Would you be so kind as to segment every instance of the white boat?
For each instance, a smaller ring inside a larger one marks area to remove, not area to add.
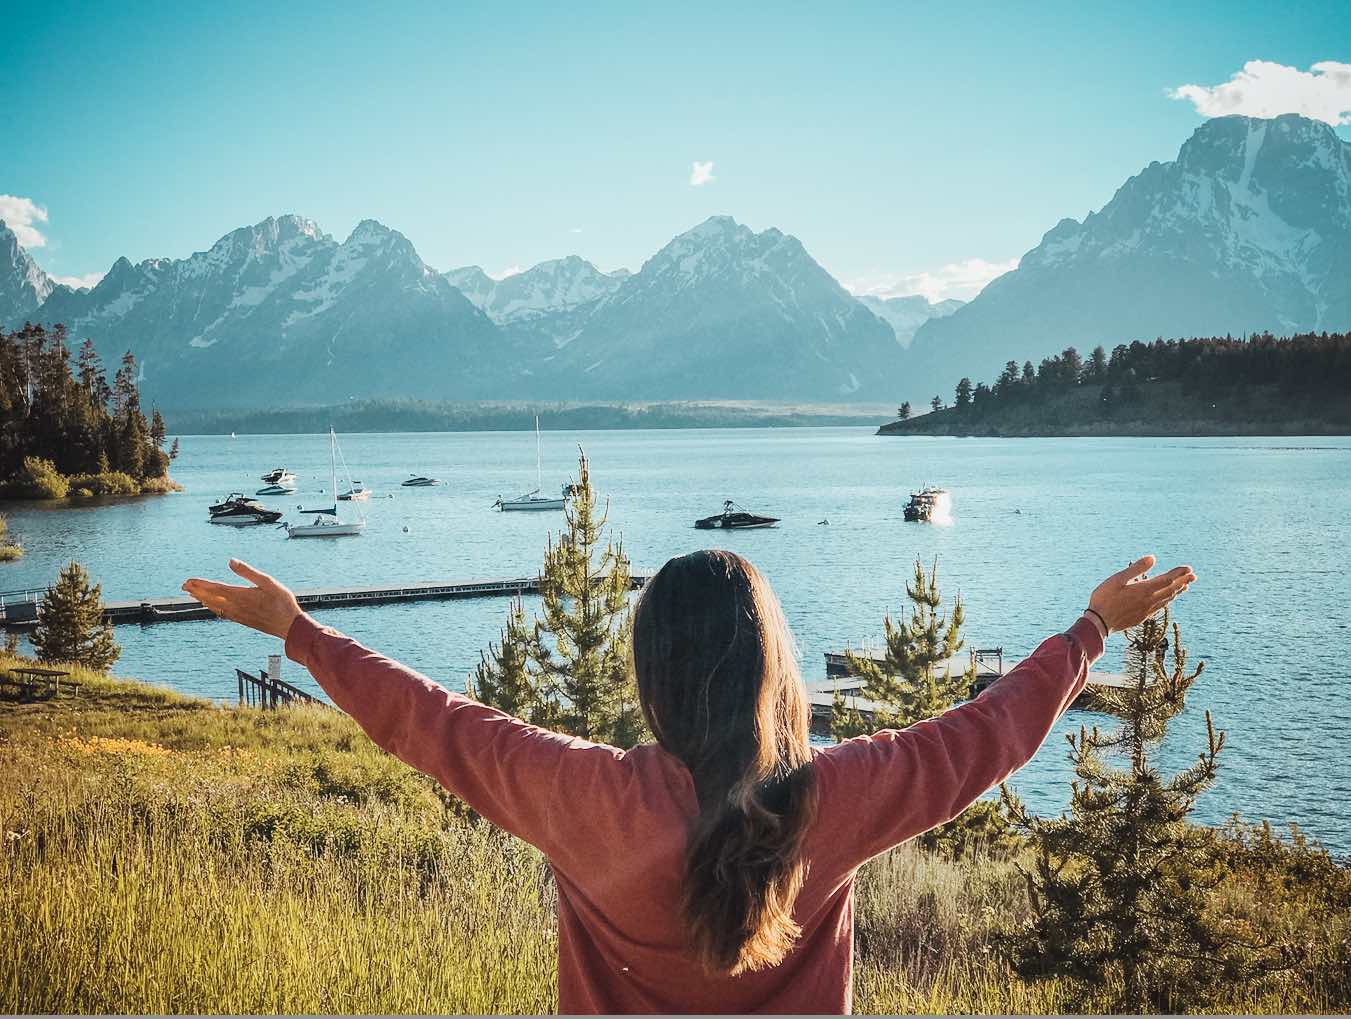
[[[536,415],[535,424],[537,443],[537,489],[513,499],[502,499],[500,496],[493,506],[504,512],[511,511],[528,511],[561,510],[565,508],[567,498],[573,493],[573,486],[569,484],[562,486],[561,497],[553,498],[541,495],[542,485],[542,467],[539,420]]]
[[[951,502],[949,493],[945,490],[932,485],[927,485],[919,492],[911,492],[909,503],[903,509],[904,520],[911,522],[941,522],[950,518],[951,512]]]
[[[289,484],[294,485],[296,479],[295,475],[284,467],[278,467],[261,476],[260,480],[273,485],[284,485]]]
[[[351,489],[339,495],[338,499],[342,501],[361,501],[368,500],[371,494],[370,490],[365,488],[360,481],[353,481]]]
[[[415,475],[411,475],[408,480],[401,482],[402,487],[429,487],[438,486],[442,483],[437,479],[429,477]]]
[[[359,535],[364,528],[365,522],[358,509],[358,519],[351,521],[343,521],[338,518],[338,508],[336,498],[333,506],[314,509],[301,509],[301,514],[313,516],[312,522],[307,524],[284,524],[288,538],[302,538],[315,537],[326,538]],[[331,464],[331,481],[330,492],[337,492],[336,475],[336,464],[339,453],[334,430],[330,428]]]

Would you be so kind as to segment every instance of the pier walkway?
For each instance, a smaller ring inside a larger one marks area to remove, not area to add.
[[[425,581],[394,585],[334,587],[295,591],[298,602],[306,610],[415,601],[491,597],[512,597],[539,592],[539,577],[456,581]],[[214,614],[186,594],[136,600],[104,602],[104,619],[113,624],[135,624],[212,619]],[[36,624],[38,607],[46,589],[34,589],[0,593],[0,626],[13,629],[27,628]],[[647,580],[646,575],[633,575],[632,588],[639,589]]]

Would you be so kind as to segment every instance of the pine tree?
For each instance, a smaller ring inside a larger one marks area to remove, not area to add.
[[[510,604],[507,623],[499,643],[481,653],[481,660],[470,683],[469,692],[476,699],[531,722],[542,725],[540,686],[531,665],[539,644],[539,625],[527,623],[522,601],[518,597]]]
[[[1097,345],[1092,352],[1090,362],[1084,368],[1085,377],[1086,381],[1100,383],[1106,381],[1108,372],[1108,361],[1106,353],[1102,345]]]
[[[119,657],[120,649],[114,639],[111,626],[103,620],[100,584],[90,584],[88,575],[78,563],[72,561],[62,571],[56,584],[48,590],[40,606],[39,622],[31,637],[31,642],[40,660],[75,663],[97,671],[106,671]]]
[[[905,588],[911,606],[909,619],[898,622],[888,613],[884,619],[885,652],[880,660],[848,653],[849,670],[863,680],[857,697],[872,704],[872,717],[865,720],[851,699],[836,691],[832,707],[831,734],[838,740],[887,728],[901,729],[939,715],[968,697],[975,677],[972,670],[953,673],[946,663],[965,646],[960,633],[966,617],[960,596],[954,600],[949,614],[944,614],[937,579],[937,563],[927,572],[919,560],[915,561],[912,581]],[[1004,848],[1010,828],[998,804],[982,800],[956,819],[920,837],[920,845],[960,855],[979,844],[992,848]]]
[[[1208,1003],[1213,993],[1248,979],[1271,962],[1277,950],[1235,918],[1220,916],[1208,894],[1221,877],[1222,852],[1211,830],[1186,823],[1198,795],[1213,783],[1225,740],[1206,713],[1207,742],[1193,766],[1167,779],[1160,775],[1152,757],[1171,720],[1179,714],[1203,664],[1189,672],[1179,630],[1166,611],[1128,633],[1127,665],[1130,685],[1096,694],[1094,707],[1120,717],[1121,725],[1109,732],[1084,727],[1067,737],[1075,773],[1068,815],[1052,819],[1034,818],[1007,788],[1001,791],[1015,825],[1030,836],[1036,851],[1034,870],[1026,874],[1033,915],[1026,928],[1011,936],[1009,945],[1019,972],[1026,977],[1061,977],[1075,987],[1076,1006],[1107,1012],[1188,1011]]]
[[[621,545],[602,541],[607,515],[597,510],[585,452],[580,454],[578,482],[565,510],[567,529],[548,545],[540,578],[541,616],[532,626],[526,623],[522,606],[513,605],[500,643],[483,656],[470,687],[475,697],[527,720],[591,740],[627,748],[643,740],[646,732],[629,663],[632,624],[629,600],[632,585],[629,563]]]
[[[960,412],[968,410],[971,404],[972,400],[973,385],[969,377],[964,377],[958,381],[955,391],[955,407]]]
[[[905,401],[898,407],[898,418],[903,421],[909,419],[911,415],[911,405],[909,401]]]

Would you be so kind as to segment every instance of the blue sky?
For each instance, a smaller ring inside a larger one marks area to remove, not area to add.
[[[1181,85],[1220,86],[1255,59],[1302,70],[1303,78],[1272,79],[1270,103],[1302,103],[1301,89],[1329,94],[1330,75],[1307,73],[1318,62],[1351,61],[1351,4],[1302,2],[1294,11],[1259,3],[1140,3],[748,5],[534,4],[68,4],[48,1],[10,6],[3,40],[5,133],[0,184],[12,220],[31,202],[30,251],[49,272],[71,277],[104,272],[116,258],[185,257],[235,227],[288,211],[308,216],[341,240],[361,218],[373,217],[409,236],[426,262],[441,270],[474,262],[494,273],[574,252],[607,269],[638,264],[675,234],[716,213],[796,234],[829,270],[856,288],[968,296],[986,275],[1021,255],[1061,218],[1100,208],[1123,181],[1152,160],[1169,160],[1203,118],[1195,102],[1167,96]]]

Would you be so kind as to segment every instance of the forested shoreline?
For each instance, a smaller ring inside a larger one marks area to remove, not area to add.
[[[140,402],[137,364],[131,352],[125,353],[110,383],[94,344],[86,338],[73,359],[65,326],[28,325],[14,332],[0,332],[0,495],[11,498],[57,499],[69,496],[124,495],[169,491],[177,487],[167,472],[177,452],[177,441],[166,451],[166,426],[157,409],[147,418]]]
[[[898,419],[879,428],[879,434],[981,435],[986,436],[1351,434],[1351,333],[1303,334],[1282,338],[1265,333],[1246,339],[1223,337],[1141,341],[1116,346],[1109,356],[1101,345],[1084,358],[1073,346],[1039,363],[1008,361],[992,385],[963,378],[956,384],[951,404],[935,395],[928,413],[912,417],[908,403],[898,408]]]
[[[437,402],[410,400],[366,400],[328,406],[264,409],[167,411],[168,422],[177,434],[300,434],[327,431],[331,425],[341,432],[519,431],[532,429],[537,414],[548,428],[582,430],[753,427],[789,427],[869,424],[877,418],[865,408],[723,401],[609,403],[605,402]]]

